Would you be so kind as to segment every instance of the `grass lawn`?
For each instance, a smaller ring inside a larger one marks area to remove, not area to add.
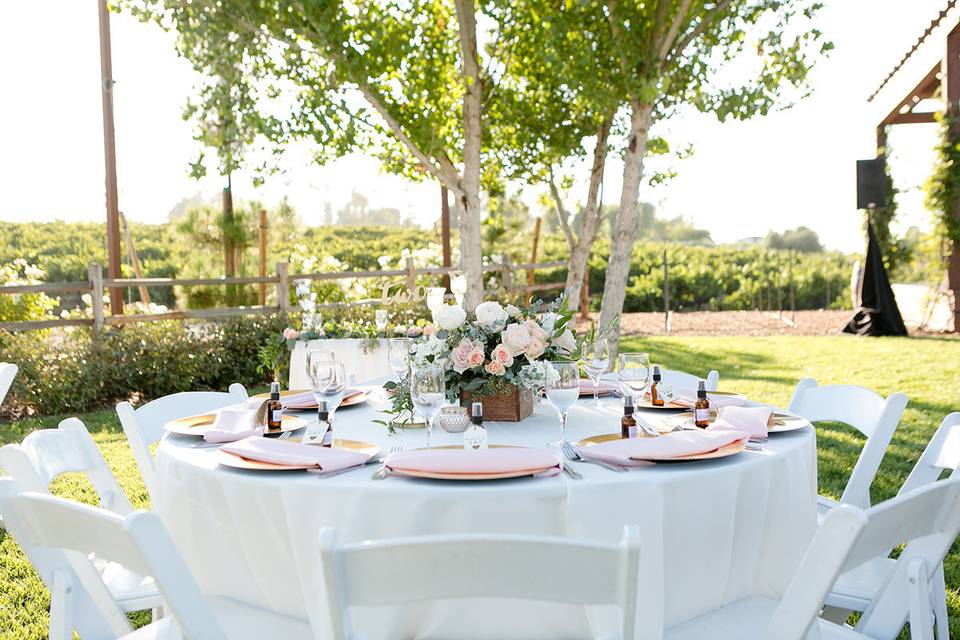
[[[894,495],[943,417],[951,411],[960,410],[960,340],[947,338],[873,339],[838,337],[661,337],[624,339],[622,350],[648,350],[652,360],[670,368],[703,374],[714,368],[721,373],[721,389],[741,391],[754,398],[785,406],[799,377],[811,376],[821,383],[852,383],[872,388],[884,395],[897,391],[905,392],[911,400],[872,489],[875,502]],[[11,537],[0,533],[0,638],[46,638],[48,594]],[[81,415],[135,507],[148,507],[147,496],[114,411],[104,410]],[[818,425],[819,480],[822,493],[838,498],[860,449],[863,439],[852,429],[839,425]],[[960,637],[960,548],[956,544],[945,564],[952,637]],[[0,425],[0,443],[15,442],[34,429],[54,427],[64,416],[49,416]],[[54,492],[92,503],[93,489],[76,478],[66,477],[55,483]]]

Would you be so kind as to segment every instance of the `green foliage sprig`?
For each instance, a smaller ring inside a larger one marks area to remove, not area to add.
[[[960,116],[954,113],[946,115],[937,113],[936,117],[940,128],[940,140],[935,150],[935,161],[934,170],[925,185],[927,207],[934,215],[934,236],[938,240],[936,244],[938,269],[934,276],[937,280],[941,278],[954,243],[960,243],[960,218],[953,215],[954,209],[960,197],[960,138],[952,132]]]

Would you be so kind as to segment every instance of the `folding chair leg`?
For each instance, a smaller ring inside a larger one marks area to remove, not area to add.
[[[946,600],[946,590],[943,564],[941,563],[937,568],[931,578],[931,604],[935,618],[935,627],[937,640],[950,640],[948,614]]]
[[[71,622],[72,586],[68,575],[60,571],[55,571],[53,575],[53,583],[50,592],[49,640],[72,640],[73,635]]]
[[[921,558],[911,561],[907,569],[910,636],[912,640],[933,640],[933,617],[930,605],[929,579],[925,564]]]

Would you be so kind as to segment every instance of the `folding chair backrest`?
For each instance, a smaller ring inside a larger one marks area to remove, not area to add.
[[[0,482],[0,512],[17,541],[32,548],[61,550],[66,563],[59,572],[60,576],[76,576],[80,583],[69,586],[89,592],[92,601],[104,618],[110,621],[116,635],[122,635],[129,631],[129,625],[87,557],[91,553],[97,557],[117,562],[140,574],[153,576],[169,608],[187,637],[196,638],[227,639],[179,554],[156,515],[140,511],[121,516],[111,512],[46,494],[21,492],[13,479],[3,478]]]
[[[69,418],[62,421],[57,429],[43,429],[32,432],[19,444],[10,444],[0,447],[0,468],[15,479],[23,490],[48,493],[50,483],[59,476],[66,473],[82,473],[88,478],[99,496],[101,507],[123,515],[132,511],[132,506],[113,475],[107,463],[83,423],[78,418]]]
[[[321,535],[321,553],[333,639],[351,638],[348,609],[352,606],[386,606],[445,599],[496,597],[578,604],[620,604],[623,609],[624,638],[634,638],[640,555],[637,529],[626,526],[621,544],[583,542],[533,536],[475,535],[442,535],[369,542],[336,546],[332,529],[324,529]]]
[[[709,391],[716,391],[719,383],[719,374],[716,370],[712,370],[703,378],[682,371],[665,369],[661,369],[662,380],[664,384],[679,389],[697,389],[699,380],[705,379],[705,388]]]
[[[870,507],[870,487],[899,422],[907,403],[907,397],[901,393],[893,393],[886,399],[871,390],[851,385],[832,385],[818,386],[814,380],[808,378],[799,381],[788,409],[812,422],[828,421],[845,423],[868,437],[841,497],[841,502],[864,508]]]
[[[223,407],[244,402],[248,399],[247,393],[243,386],[236,383],[230,386],[229,393],[217,392],[182,392],[159,398],[135,408],[128,402],[121,402],[115,407],[135,459],[152,500],[156,500],[159,493],[154,471],[154,463],[150,448],[154,444],[163,436],[165,423],[175,419],[214,411]]]
[[[7,394],[18,371],[17,365],[3,362],[5,363],[0,363],[0,404],[2,404]]]
[[[954,472],[960,465],[960,412],[953,412],[945,417],[901,488],[900,493],[908,492],[939,479],[943,472],[948,470]]]

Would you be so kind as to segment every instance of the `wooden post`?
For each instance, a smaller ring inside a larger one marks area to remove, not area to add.
[[[533,239],[530,263],[535,264],[537,260],[538,250],[541,231],[542,221],[542,217],[536,217],[534,223]],[[535,283],[535,268],[528,269],[527,278],[528,287],[532,287]],[[528,291],[527,297],[529,298],[532,292],[533,291]]]
[[[451,266],[452,255],[451,248],[450,211],[448,197],[448,191],[446,186],[441,185],[441,222],[442,244],[442,266],[447,268]],[[447,293],[451,293],[450,284],[450,277],[449,273],[445,273],[443,277],[443,285]]]
[[[111,279],[121,279],[121,257],[115,135],[114,131],[112,61],[109,14],[106,0],[97,0],[98,9],[100,44],[101,84],[103,132],[107,218],[106,222],[107,238],[108,274]],[[118,288],[111,288],[109,294],[111,314],[123,315],[123,290]]]
[[[951,136],[955,139],[960,138],[960,25],[957,25],[946,37],[946,49],[941,68],[941,93],[945,101],[945,111],[949,124]],[[960,332],[960,242],[953,242],[947,265],[947,287],[953,292],[952,300],[954,324],[953,331]],[[950,204],[950,214],[955,218],[960,218],[960,197],[956,197]]]
[[[103,281],[103,274],[101,265],[97,263],[90,263],[88,266],[88,275],[91,286],[91,306],[93,314],[93,320],[94,336],[98,336],[102,331],[104,327]]]
[[[589,318],[589,299],[590,295],[589,288],[589,265],[584,271],[583,281],[581,287],[579,306],[579,310],[581,318],[585,319]]]
[[[507,293],[511,292],[513,288],[513,269],[512,262],[508,254],[502,254],[501,263],[502,282],[504,288]]]
[[[289,267],[284,261],[276,264],[276,273],[278,278],[277,289],[277,295],[278,307],[280,312],[286,314],[290,312],[290,296]]]
[[[416,288],[416,277],[414,261],[412,257],[407,257],[405,262],[406,276],[406,286],[409,292],[413,292]]]
[[[143,279],[143,274],[140,262],[136,252],[130,228],[123,212],[119,212],[120,221],[123,226],[128,256],[136,278]],[[143,285],[138,286],[141,302],[146,304],[150,304],[150,296],[147,286]]]
[[[259,214],[258,236],[259,242],[259,277],[266,277],[267,229],[267,214],[265,209],[260,209]],[[259,285],[258,302],[260,306],[264,306],[266,302],[266,283],[262,281]]]
[[[667,251],[664,249],[663,256],[663,289],[665,333],[670,333],[670,300],[669,285],[668,264]]]
[[[233,207],[231,178],[228,173],[228,186],[224,188],[222,193],[223,225],[223,236],[222,240],[224,255],[224,274],[228,279],[236,276],[236,260],[234,243],[230,231],[233,226]],[[235,306],[237,297],[236,285],[226,284],[227,306]]]

